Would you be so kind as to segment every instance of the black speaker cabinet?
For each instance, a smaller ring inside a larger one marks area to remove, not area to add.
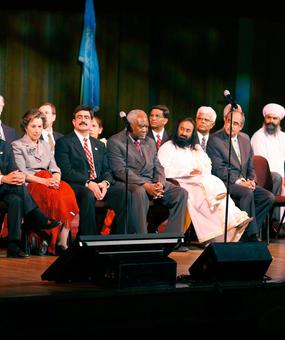
[[[258,281],[263,279],[272,260],[272,257],[265,243],[261,242],[242,242],[230,243],[210,243],[189,269],[190,278],[196,281]]]
[[[176,273],[177,265],[175,261],[168,257],[169,253],[182,241],[183,235],[163,233],[162,234],[132,235],[109,235],[81,236],[70,246],[68,250],[59,257],[56,260],[41,276],[43,280],[62,282],[75,282],[92,281],[99,285],[103,285],[121,287],[147,286],[160,285],[173,286],[176,282]]]

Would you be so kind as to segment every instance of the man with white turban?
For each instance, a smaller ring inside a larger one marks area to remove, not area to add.
[[[212,107],[206,106],[202,106],[198,108],[196,115],[196,126],[198,139],[197,141],[201,146],[204,151],[206,151],[207,142],[209,137],[210,130],[214,127],[217,115],[216,114]]]
[[[281,129],[280,124],[285,114],[285,110],[283,106],[273,103],[271,103],[264,106],[263,110],[264,122],[262,127],[254,133],[251,139],[252,147],[255,155],[259,155],[264,157],[267,159],[272,174],[273,184],[273,188],[272,192],[276,195],[281,194],[282,188],[285,194],[284,168],[285,156],[285,133]],[[280,221],[280,208],[275,208],[272,218],[274,220]]]

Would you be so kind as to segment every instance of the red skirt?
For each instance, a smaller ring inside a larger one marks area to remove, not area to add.
[[[71,222],[74,218],[79,212],[79,210],[74,192],[67,182],[61,181],[58,189],[51,188],[39,183],[29,183],[27,187],[37,205],[45,214],[51,218],[61,221],[65,224],[65,228],[71,226]],[[51,240],[49,244],[48,252],[55,254],[55,248],[57,240],[58,234],[62,226],[60,226],[51,230],[47,230],[47,233],[51,235]],[[36,176],[44,178],[49,178],[53,176],[48,170],[42,170],[34,174]]]

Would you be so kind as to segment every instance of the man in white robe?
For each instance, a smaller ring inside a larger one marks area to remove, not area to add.
[[[193,118],[184,118],[179,123],[176,133],[171,140],[163,144],[158,151],[158,157],[164,169],[167,178],[174,178],[179,182],[180,186],[188,191],[188,197],[187,208],[190,214],[199,243],[203,243],[211,241],[222,241],[224,237],[225,225],[226,197],[226,188],[222,180],[211,174],[211,160],[196,141],[195,124]],[[227,241],[238,242],[241,236],[251,219],[245,211],[241,211],[229,196],[227,235]]]
[[[273,188],[272,192],[276,195],[285,194],[284,168],[285,156],[285,132],[281,131],[280,123],[285,114],[285,110],[283,106],[273,103],[271,103],[264,106],[263,110],[264,122],[262,127],[254,133],[251,139],[251,144],[255,155],[259,155],[265,157],[268,161],[272,176],[273,182]],[[273,222],[280,220],[280,208],[275,208],[272,218]]]

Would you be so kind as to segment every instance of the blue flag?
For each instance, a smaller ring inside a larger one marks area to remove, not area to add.
[[[86,0],[85,6],[84,21],[84,27],[82,36],[79,54],[79,60],[83,65],[82,73],[81,94],[81,103],[86,104],[92,106],[95,110],[99,110],[100,100],[100,82],[99,67],[96,49],[95,40],[96,25],[95,18],[95,12],[94,7],[93,0]]]

